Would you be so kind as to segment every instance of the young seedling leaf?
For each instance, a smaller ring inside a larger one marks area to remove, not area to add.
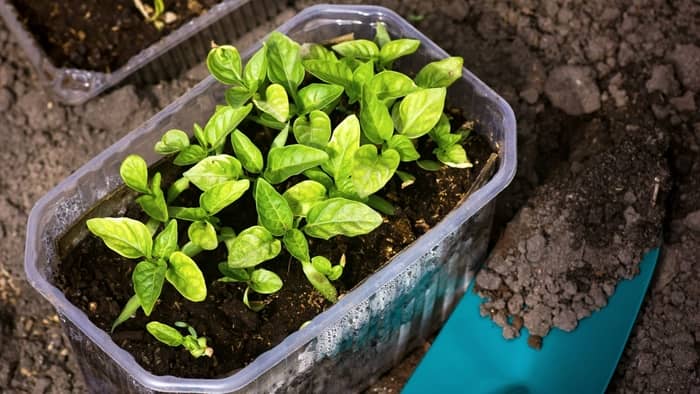
[[[458,144],[454,144],[445,148],[438,148],[434,151],[439,161],[450,167],[459,168],[469,168],[473,166],[471,162],[468,160],[466,152],[462,146]]]
[[[261,226],[254,226],[244,230],[231,242],[227,244],[228,248],[228,266],[231,268],[246,268],[253,267],[265,261],[270,260],[277,256],[281,250],[281,245],[280,241],[275,239],[273,235],[268,230]]]
[[[156,262],[148,261],[142,261],[136,265],[132,274],[132,281],[135,293],[138,296],[139,302],[146,316],[150,316],[154,306],[160,296],[165,278],[165,273],[167,269],[167,264],[163,261]]]
[[[451,57],[438,61],[432,62],[423,67],[416,76],[415,80],[416,84],[424,88],[445,88],[449,86],[462,76],[463,58],[459,57]]]
[[[330,119],[326,113],[322,111],[317,110],[309,113],[307,121],[307,116],[299,116],[295,121],[293,125],[293,133],[295,138],[298,143],[320,149],[325,149],[329,141],[331,134],[331,123]]]
[[[256,292],[262,294],[271,294],[275,293],[281,289],[283,285],[281,278],[274,272],[264,269],[256,269],[251,274],[249,284],[250,288]]]
[[[231,141],[234,152],[236,156],[240,161],[243,167],[249,172],[255,174],[262,172],[264,163],[262,154],[260,150],[244,133],[239,130],[235,130],[231,135]]]
[[[286,124],[285,125],[274,139],[271,145],[270,149],[278,148],[283,147],[286,145],[289,134],[289,126],[290,125]],[[269,160],[269,151],[268,153],[268,162]]]
[[[221,273],[224,277],[218,280],[224,282],[248,282],[250,279],[250,275],[246,269],[238,269],[230,268],[227,262],[223,262],[218,264],[218,268]]]
[[[203,128],[198,124],[194,122],[193,129],[193,133],[198,143],[201,147],[205,147],[207,146],[206,139]]]
[[[138,310],[141,306],[137,295],[134,295],[129,299],[124,307],[118,316],[113,323],[111,327],[111,332],[114,332],[117,326],[121,324],[132,317]]]
[[[152,321],[146,325],[147,331],[159,341],[169,346],[174,347],[179,346],[183,344],[184,338],[182,334],[178,330],[167,325],[156,321]]]
[[[370,195],[367,200],[367,205],[376,210],[386,215],[391,216],[395,215],[395,208],[390,202],[383,198],[377,195]]]
[[[188,229],[188,236],[191,242],[192,242],[204,250],[214,250],[218,245],[218,240],[216,235],[216,231],[212,224],[206,221],[196,221],[191,223]]]
[[[99,237],[103,240],[107,247],[124,257],[134,259],[142,257],[151,258],[152,246],[152,241],[151,234],[146,225],[136,220],[123,217],[121,218],[95,218],[87,220],[87,227],[93,234]]]
[[[401,57],[409,55],[415,52],[420,47],[420,41],[413,39],[399,39],[388,42],[382,46],[379,55],[381,65],[388,65],[395,60]]]
[[[282,182],[292,176],[300,174],[306,170],[317,166],[328,161],[329,155],[322,150],[299,144],[288,145],[288,146],[272,148],[268,155],[267,167],[264,173],[264,177],[273,184],[277,184]]]
[[[125,158],[120,167],[120,175],[126,185],[132,189],[141,193],[150,194],[150,190],[148,186],[148,168],[144,159],[137,155],[132,154]]]
[[[212,49],[209,51],[206,62],[209,72],[220,82],[228,85],[243,84],[241,77],[241,58],[239,52],[235,47],[228,45],[223,45]]]
[[[266,45],[268,66],[267,75],[271,82],[281,84],[294,98],[298,87],[304,79],[305,72],[301,61],[300,48],[299,44],[293,41],[282,33],[274,32],[269,35]]]
[[[219,184],[225,182],[238,179],[243,173],[241,163],[235,157],[223,154],[204,158],[182,175],[201,190],[206,191]]]
[[[334,52],[331,51],[322,45],[313,43],[306,43],[301,46],[301,56],[303,60],[319,60],[336,61],[338,60]]]
[[[365,61],[377,58],[379,55],[379,49],[374,42],[364,39],[355,39],[357,40],[346,41],[332,46],[332,49],[339,54],[346,57],[353,58]]]
[[[204,220],[209,218],[208,212],[204,209],[200,207],[184,207],[172,206],[168,208],[169,215],[177,219],[188,221],[193,221]]]
[[[206,210],[209,215],[214,215],[237,200],[249,189],[250,181],[246,179],[240,180],[228,181],[216,185],[200,195],[200,206]]]
[[[296,184],[288,189],[282,194],[288,203],[294,215],[298,217],[305,217],[314,204],[327,198],[327,188],[321,183],[311,180],[307,180]]]
[[[403,97],[419,89],[413,81],[407,76],[398,72],[386,70],[379,73],[372,77],[366,88],[371,95],[373,95],[380,100],[388,100]]]
[[[401,161],[406,162],[415,161],[420,158],[420,154],[416,149],[413,141],[404,135],[398,134],[394,134],[388,142],[387,145],[388,148],[395,150],[400,154]]]
[[[301,231],[297,229],[291,229],[283,236],[283,243],[288,252],[295,258],[300,261],[310,261],[309,247],[307,239]]]
[[[309,281],[323,297],[333,303],[337,302],[337,291],[333,285],[329,281],[326,276],[316,270],[313,265],[309,262],[302,262],[302,268],[305,275]]]
[[[306,234],[316,238],[329,239],[337,235],[343,235],[351,237],[366,234],[372,231],[382,223],[382,216],[366,205],[360,202],[338,197],[322,201],[314,205],[308,213],[307,218],[307,224],[303,229]]]
[[[447,148],[458,143],[463,138],[461,134],[451,134],[451,128],[450,123],[448,117],[444,114],[442,114],[439,121],[436,125],[429,133],[430,138],[441,148]]]
[[[355,153],[359,147],[360,135],[360,126],[358,118],[354,115],[350,115],[343,120],[335,129],[332,137],[327,147],[327,150],[329,158],[326,162],[322,163],[322,168],[334,178],[337,182],[339,178],[347,177],[351,171],[353,159]]]
[[[316,256],[310,261],[316,270],[324,275],[328,276],[332,269],[332,263],[326,257],[322,256]]]
[[[194,164],[207,157],[207,152],[202,146],[198,145],[190,145],[182,150],[175,158],[173,162],[176,165],[181,166],[185,166]]]
[[[422,169],[428,171],[438,171],[444,167],[438,162],[431,160],[419,160],[415,163]]]
[[[244,106],[235,108],[230,106],[226,106],[219,109],[212,116],[204,127],[204,134],[209,145],[214,149],[224,144],[225,140],[229,133],[233,132],[236,128],[246,117],[250,112],[252,108],[251,103]]]
[[[398,110],[394,114],[394,123],[398,131],[402,134],[410,138],[417,138],[429,132],[437,123],[442,115],[446,94],[446,88],[432,88],[417,91],[409,94],[399,103],[393,107],[396,108],[398,104]]]
[[[260,301],[250,301],[248,295],[250,290],[250,286],[246,287],[246,288],[244,292],[243,299],[244,304],[250,309],[255,312],[259,312],[260,311],[264,308],[265,304],[264,302]]]
[[[387,43],[391,41],[390,35],[389,34],[384,23],[382,22],[377,22],[376,27],[376,31],[374,41],[380,48],[383,48]]]
[[[369,144],[361,146],[355,154],[354,159],[354,164],[352,172],[352,180],[355,190],[360,198],[364,198],[380,190],[391,178],[398,167],[400,160],[400,154],[396,151],[392,149],[386,149],[379,155],[376,146]]]
[[[154,149],[158,154],[166,155],[176,153],[181,151],[190,145],[188,134],[183,131],[176,129],[170,129],[162,137],[160,141],[157,142]]]
[[[343,87],[339,85],[315,83],[313,83],[304,87],[298,92],[301,108],[300,114],[307,114],[315,110],[321,110],[329,106],[339,98],[343,92]]]
[[[265,100],[257,99],[253,99],[254,103],[259,110],[271,116],[276,120],[282,123],[286,122],[288,120],[290,112],[289,101],[285,88],[279,84],[271,84],[266,88],[265,95]]]
[[[188,256],[181,252],[173,252],[169,259],[169,266],[166,272],[166,278],[184,298],[194,302],[198,302],[203,301],[206,297],[207,292],[206,285],[203,275],[196,263]]]
[[[313,59],[304,61],[303,64],[306,70],[307,71],[320,80],[327,83],[341,86],[347,89],[351,85],[353,78],[352,70],[345,64],[336,60]]]
[[[415,182],[416,178],[412,174],[402,171],[398,170],[397,169],[396,174],[398,176],[402,183],[401,184],[401,189],[403,189],[411,185]]]
[[[163,230],[156,236],[153,249],[153,255],[154,257],[167,259],[170,255],[178,249],[178,240],[177,221],[174,219],[169,221]]]
[[[350,89],[347,92],[349,98],[349,102],[353,103],[360,99],[362,95],[363,87],[370,82],[374,75],[374,62],[371,60],[361,64],[354,70],[353,75],[353,82]]]
[[[293,213],[287,202],[281,194],[277,192],[273,186],[263,179],[258,178],[255,188],[255,200],[259,221],[267,230],[275,236],[283,236],[293,225]]]
[[[248,61],[244,69],[244,80],[249,92],[256,92],[260,86],[264,83],[267,73],[267,63],[266,46],[263,45]]]
[[[394,126],[393,121],[388,109],[383,102],[379,100],[375,94],[366,89],[362,96],[360,115],[361,130],[366,138],[371,142],[375,144],[380,144],[391,138],[394,131]]]

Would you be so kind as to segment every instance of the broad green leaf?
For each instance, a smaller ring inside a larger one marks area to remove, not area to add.
[[[218,280],[224,282],[248,282],[250,279],[250,275],[246,269],[238,269],[230,268],[227,262],[222,262],[218,264],[218,268],[221,273],[224,277]]]
[[[211,156],[205,158],[187,171],[182,175],[201,190],[206,191],[219,184],[225,182],[238,179],[242,174],[242,167],[240,162],[234,157],[222,153],[221,155]]]
[[[436,171],[441,170],[443,166],[438,162],[431,160],[419,160],[415,163],[422,169],[428,171]]]
[[[383,102],[379,100],[375,94],[365,90],[361,103],[360,116],[361,129],[365,137],[371,142],[375,144],[380,144],[390,139],[394,131],[393,121],[388,109]]]
[[[329,281],[326,276],[316,270],[313,265],[309,262],[302,262],[302,268],[305,275],[309,281],[323,297],[330,301],[334,303],[337,302],[337,291],[333,285]]]
[[[120,167],[120,175],[126,185],[132,189],[141,193],[150,194],[150,190],[148,186],[148,169],[147,164],[143,158],[137,155],[132,154],[125,158]]]
[[[360,126],[358,118],[354,115],[350,115],[344,119],[341,123],[336,126],[331,139],[326,149],[329,157],[327,161],[322,164],[322,168],[336,180],[348,176],[352,168],[353,157],[359,147],[360,135]]]
[[[376,58],[379,56],[379,49],[374,42],[364,39],[355,39],[357,40],[346,41],[332,46],[332,49],[339,54],[343,56],[363,60],[368,60]]]
[[[398,105],[398,110],[394,114],[394,123],[398,131],[402,134],[410,138],[417,138],[429,132],[437,123],[441,117],[444,106],[446,92],[446,88],[431,88],[417,91],[406,96],[399,104],[395,105],[394,108]]]
[[[216,148],[222,145],[229,133],[231,133],[245,118],[250,112],[252,108],[251,103],[245,106],[234,108],[230,106],[226,106],[216,111],[204,127],[204,133],[208,143],[212,148]]]
[[[301,114],[306,114],[315,110],[320,110],[325,108],[331,104],[340,97],[344,90],[342,86],[330,84],[312,83],[301,89],[298,93],[301,106]]]
[[[243,167],[249,172],[255,174],[262,172],[264,163],[262,154],[259,148],[251,141],[249,137],[239,130],[235,130],[231,135],[231,142],[235,155],[240,161]]]
[[[172,253],[178,249],[178,237],[177,220],[171,219],[162,231],[156,236],[153,248],[153,256],[160,258],[168,258]]]
[[[390,36],[386,28],[385,23],[381,22],[377,22],[376,27],[376,31],[374,41],[377,45],[381,48],[389,42],[391,41]]]
[[[209,51],[206,62],[209,72],[220,82],[228,85],[241,84],[243,83],[241,76],[241,60],[239,52],[235,47],[228,45],[223,45],[212,49]]]
[[[261,226],[254,226],[244,230],[231,242],[227,244],[228,248],[228,266],[231,268],[246,268],[253,267],[265,261],[275,258],[281,252],[281,242],[275,238],[267,229]]]
[[[172,154],[179,152],[189,146],[190,144],[188,135],[184,131],[176,129],[172,129],[167,131],[155,145],[155,152],[164,155]]]
[[[462,134],[451,134],[451,128],[449,120],[444,113],[436,125],[429,133],[430,138],[441,148],[446,148],[451,146],[459,142],[462,138]]]
[[[166,272],[166,278],[176,289],[184,297],[190,301],[197,302],[203,301],[206,297],[207,292],[206,285],[203,275],[196,263],[188,256],[181,252],[173,252],[169,259],[169,266]]]
[[[356,191],[360,198],[365,198],[381,189],[391,178],[398,167],[400,160],[400,156],[398,152],[392,149],[385,150],[378,155],[376,146],[368,144],[360,147],[354,157],[354,166],[352,172],[352,180]]]
[[[253,101],[257,108],[263,112],[268,114],[278,121],[283,123],[287,121],[289,117],[289,100],[285,88],[279,84],[271,84],[266,88],[265,95],[265,100],[255,99],[254,97]]]
[[[455,144],[444,148],[438,148],[434,151],[439,161],[450,167],[459,168],[469,168],[473,166],[471,162],[468,160],[467,155],[463,147],[459,144]]]
[[[241,180],[229,181],[216,185],[200,195],[200,206],[206,210],[210,215],[214,215],[240,198],[248,189],[250,185],[250,181],[246,178]]]
[[[310,261],[309,247],[307,239],[301,231],[297,229],[291,229],[283,236],[283,243],[289,254],[295,258],[300,261]]]
[[[296,184],[285,191],[283,195],[295,216],[305,217],[308,212],[314,204],[327,198],[327,188],[321,183],[311,180],[307,180]]]
[[[324,149],[328,143],[331,135],[331,120],[325,112],[316,110],[311,112],[308,116],[299,116],[295,121],[293,125],[293,133],[298,143],[320,149]]]
[[[374,75],[374,62],[371,60],[360,65],[354,70],[353,75],[353,82],[350,89],[347,92],[351,104],[359,99],[362,95],[362,91],[364,86],[370,82]]]
[[[166,222],[169,218],[168,214],[167,205],[162,190],[158,193],[153,195],[143,195],[137,198],[136,201],[144,211],[152,218],[161,222]]]
[[[363,203],[343,198],[332,198],[315,204],[308,213],[307,218],[307,224],[303,229],[306,234],[316,238],[329,239],[337,235],[343,235],[351,237],[366,234],[372,231],[382,223],[382,216]]]
[[[379,73],[372,77],[367,86],[366,90],[380,100],[394,99],[403,97],[419,89],[413,81],[407,76],[398,72],[386,70]]]
[[[234,86],[227,89],[225,93],[225,99],[227,104],[233,108],[242,107],[253,97],[254,92],[251,92],[247,87],[241,86]]]
[[[251,289],[260,294],[271,294],[275,293],[281,289],[283,285],[283,283],[279,276],[273,272],[265,269],[256,269],[251,273],[249,285]]]
[[[188,236],[191,242],[205,250],[214,250],[218,245],[218,241],[215,229],[212,224],[206,221],[196,221],[191,223],[188,229]]]
[[[124,322],[132,317],[138,310],[141,306],[137,295],[133,295],[128,301],[118,316],[113,323],[111,327],[111,332],[114,332],[115,328]]]
[[[416,84],[425,88],[445,88],[449,86],[462,76],[463,58],[459,57],[451,57],[430,63],[425,66],[420,70],[415,79]]]
[[[391,138],[387,143],[387,147],[391,149],[396,150],[400,155],[401,161],[408,162],[417,160],[420,158],[420,154],[416,149],[413,141],[404,135],[398,134],[394,134]]]
[[[381,49],[379,55],[381,64],[386,65],[401,57],[414,53],[420,47],[420,41],[413,39],[398,39],[386,43]]]
[[[150,316],[154,306],[160,296],[165,278],[165,274],[167,267],[164,261],[157,262],[143,261],[136,265],[132,274],[132,281],[135,292],[146,316]]]
[[[292,228],[293,222],[293,213],[287,202],[282,195],[275,190],[275,188],[262,178],[258,178],[255,188],[255,200],[259,221],[269,232],[276,236],[280,236],[284,235],[286,231]]]
[[[147,331],[159,341],[169,346],[174,347],[179,346],[183,344],[184,338],[182,334],[176,329],[165,324],[156,321],[152,321],[146,325]]]
[[[267,72],[267,64],[266,47],[263,45],[248,61],[244,69],[244,82],[250,92],[254,92],[264,83]]]
[[[349,89],[353,79],[353,74],[350,68],[345,64],[336,60],[331,60],[313,59],[304,61],[303,64],[306,70],[311,74],[322,81],[331,84],[339,85]]]
[[[313,168],[303,172],[303,175],[309,179],[317,182],[321,184],[328,190],[332,188],[334,183],[332,178],[322,170],[318,168]]]
[[[289,134],[289,126],[287,123],[284,128],[283,127],[275,138],[274,138],[270,148],[271,149],[279,147],[283,147],[286,145]],[[268,159],[269,161],[269,157],[268,155]]]
[[[397,169],[396,174],[398,176],[402,183],[401,184],[401,189],[403,189],[415,183],[416,178],[412,174],[402,171],[398,170]]]
[[[301,56],[303,60],[312,60],[316,59],[321,60],[330,60],[334,61],[338,60],[334,52],[331,51],[319,44],[311,43],[306,43],[301,46]]]
[[[123,217],[118,218],[95,218],[87,220],[87,227],[93,234],[99,237],[103,240],[107,247],[124,257],[134,259],[142,257],[151,258],[152,246],[152,241],[151,234],[146,225],[136,220]]]
[[[329,159],[329,155],[322,150],[299,144],[288,145],[288,146],[272,148],[268,155],[267,167],[263,176],[274,185],[282,182],[292,176],[300,174],[304,171],[324,163]]]
[[[290,94],[294,97],[298,87],[304,79],[305,72],[301,61],[300,48],[299,44],[279,32],[272,32],[267,39],[267,58],[268,64],[267,75],[271,82],[280,84],[285,87]]]
[[[173,162],[175,165],[182,166],[190,165],[194,164],[208,156],[206,150],[199,145],[190,145],[182,150],[175,158]]]
[[[208,218],[209,216],[208,212],[204,209],[200,207],[187,207],[169,206],[168,211],[170,216],[180,220],[193,221],[204,220]]]

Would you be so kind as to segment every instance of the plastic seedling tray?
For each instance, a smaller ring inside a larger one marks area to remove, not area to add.
[[[513,112],[504,100],[465,69],[462,76],[449,90],[448,105],[462,109],[465,117],[476,122],[475,131],[487,137],[498,155],[493,174],[459,206],[437,225],[393,258],[380,270],[366,279],[333,306],[313,319],[307,326],[289,336],[280,344],[261,355],[245,368],[218,379],[194,379],[152,375],[138,365],[130,354],[116,345],[107,333],[97,328],[80,309],[70,303],[53,283],[53,273],[58,262],[57,240],[69,229],[85,231],[80,222],[91,216],[115,213],[109,202],[123,188],[119,173],[120,162],[130,153],[141,154],[151,165],[159,159],[152,147],[165,130],[206,120],[217,104],[223,102],[224,87],[211,78],[205,80],[140,127],[90,161],[42,198],[33,209],[29,219],[25,258],[25,268],[30,283],[56,308],[64,323],[88,384],[94,391],[123,392],[343,392],[360,390],[393,365],[442,325],[465,290],[486,253],[496,197],[513,178],[516,166],[516,127]],[[383,21],[393,37],[412,37],[423,41],[419,51],[397,66],[404,72],[416,72],[427,62],[449,56],[398,15],[386,8],[371,6],[338,6],[318,5],[305,10],[277,29],[302,42],[317,42],[351,32],[358,38],[372,38],[377,21]],[[259,44],[244,53],[245,59],[259,48]]]
[[[107,73],[69,68],[62,68],[54,65],[41,48],[33,36],[19,20],[16,10],[8,0],[0,0],[0,14],[9,30],[13,33],[36,72],[40,81],[52,94],[57,101],[77,106],[125,80],[135,83],[154,83],[163,79],[174,78],[184,71],[202,62],[210,47],[212,40],[216,42],[232,42],[249,31],[271,19],[287,6],[287,0],[224,0],[200,16],[191,20],[133,57],[125,64],[113,72]]]

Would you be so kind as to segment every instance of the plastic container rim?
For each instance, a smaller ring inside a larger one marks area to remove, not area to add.
[[[146,388],[157,391],[220,392],[236,391],[248,385],[264,372],[316,337],[331,323],[343,317],[348,311],[368,298],[385,284],[405,270],[407,266],[423,254],[426,247],[431,246],[448,235],[456,223],[463,223],[498,195],[513,179],[516,169],[516,121],[512,109],[502,98],[465,68],[462,77],[474,83],[503,110],[504,142],[499,151],[500,168],[489,181],[475,192],[430,230],[396,255],[381,269],[367,278],[330,308],[313,318],[310,324],[286,337],[281,343],[260,355],[251,363],[229,376],[222,378],[204,379],[154,375],[143,368],[128,352],[117,345],[106,332],[95,326],[83,312],[67,300],[63,293],[44,278],[37,269],[37,249],[42,247],[41,240],[35,237],[33,243],[28,237],[25,249],[25,270],[29,283],[52,304],[58,312],[78,327],[95,345],[99,347],[133,378]],[[210,76],[143,124],[86,163],[41,198],[34,206],[28,219],[27,234],[38,234],[41,216],[61,194],[63,189],[73,189],[83,176],[97,168],[108,158],[123,151],[130,142],[139,138],[151,129],[151,125],[158,123],[163,114],[178,111],[191,97],[199,95],[217,82]],[[299,20],[319,12],[342,12],[348,14],[371,15],[383,20],[404,21],[413,38],[420,39],[423,45],[432,45],[431,55],[442,58],[449,55],[393,11],[379,6],[356,6],[319,4],[305,9],[279,27],[277,31],[288,32]],[[259,47],[264,38],[244,54],[248,56]]]

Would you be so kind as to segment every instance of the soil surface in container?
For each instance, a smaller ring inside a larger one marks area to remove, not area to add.
[[[10,0],[17,10],[21,20],[56,66],[107,72],[114,71],[126,63],[129,59],[191,19],[201,14],[220,1],[218,0],[164,0],[165,11],[174,13],[178,19],[159,30],[151,23],[147,22],[131,0],[100,1],[96,0]],[[144,5],[153,6],[152,0],[141,0]]]
[[[304,323],[332,305],[316,292],[306,279],[299,263],[284,251],[276,258],[260,265],[278,273],[284,282],[284,287],[271,297],[252,296],[270,302],[260,313],[251,312],[242,302],[244,285],[216,282],[221,276],[216,264],[226,260],[226,248],[222,243],[217,250],[195,256],[206,278],[208,294],[205,302],[195,303],[187,301],[166,282],[160,300],[149,318],[140,313],[116,329],[113,336],[115,342],[133,354],[145,368],[158,375],[168,374],[184,377],[210,378],[224,375],[243,367],[263,352],[275,346]],[[346,266],[342,277],[334,283],[342,296],[386,263],[392,257],[427,231],[457,206],[469,190],[493,151],[486,139],[473,132],[462,142],[474,167],[467,169],[445,168],[435,172],[421,170],[413,163],[402,163],[400,168],[417,176],[414,184],[402,190],[398,181],[394,179],[379,193],[396,207],[395,215],[384,217],[384,223],[369,235],[351,238],[339,236],[327,242],[309,237],[311,256],[323,255],[336,264],[344,253],[346,257]],[[61,262],[57,283],[71,302],[81,308],[98,327],[107,331],[125,303],[133,295],[131,273],[138,260],[126,260],[107,248],[99,238],[90,235],[80,242]],[[194,359],[183,348],[171,348],[156,341],[145,329],[146,323],[156,320],[172,325],[176,321],[184,321],[195,327],[199,334],[208,338],[214,350],[214,357]],[[223,225],[229,225],[238,232],[258,222],[252,195],[249,191],[245,196],[218,214]],[[191,191],[182,194],[173,205],[196,206],[199,192]],[[269,146],[276,133],[264,132],[255,137],[258,146]],[[145,220],[138,205],[131,204],[124,215]],[[166,180],[179,174],[168,164],[159,166]],[[188,222],[179,221],[180,244],[185,244]],[[432,157],[430,143],[420,151],[424,158]],[[115,212],[113,217],[124,213]]]

